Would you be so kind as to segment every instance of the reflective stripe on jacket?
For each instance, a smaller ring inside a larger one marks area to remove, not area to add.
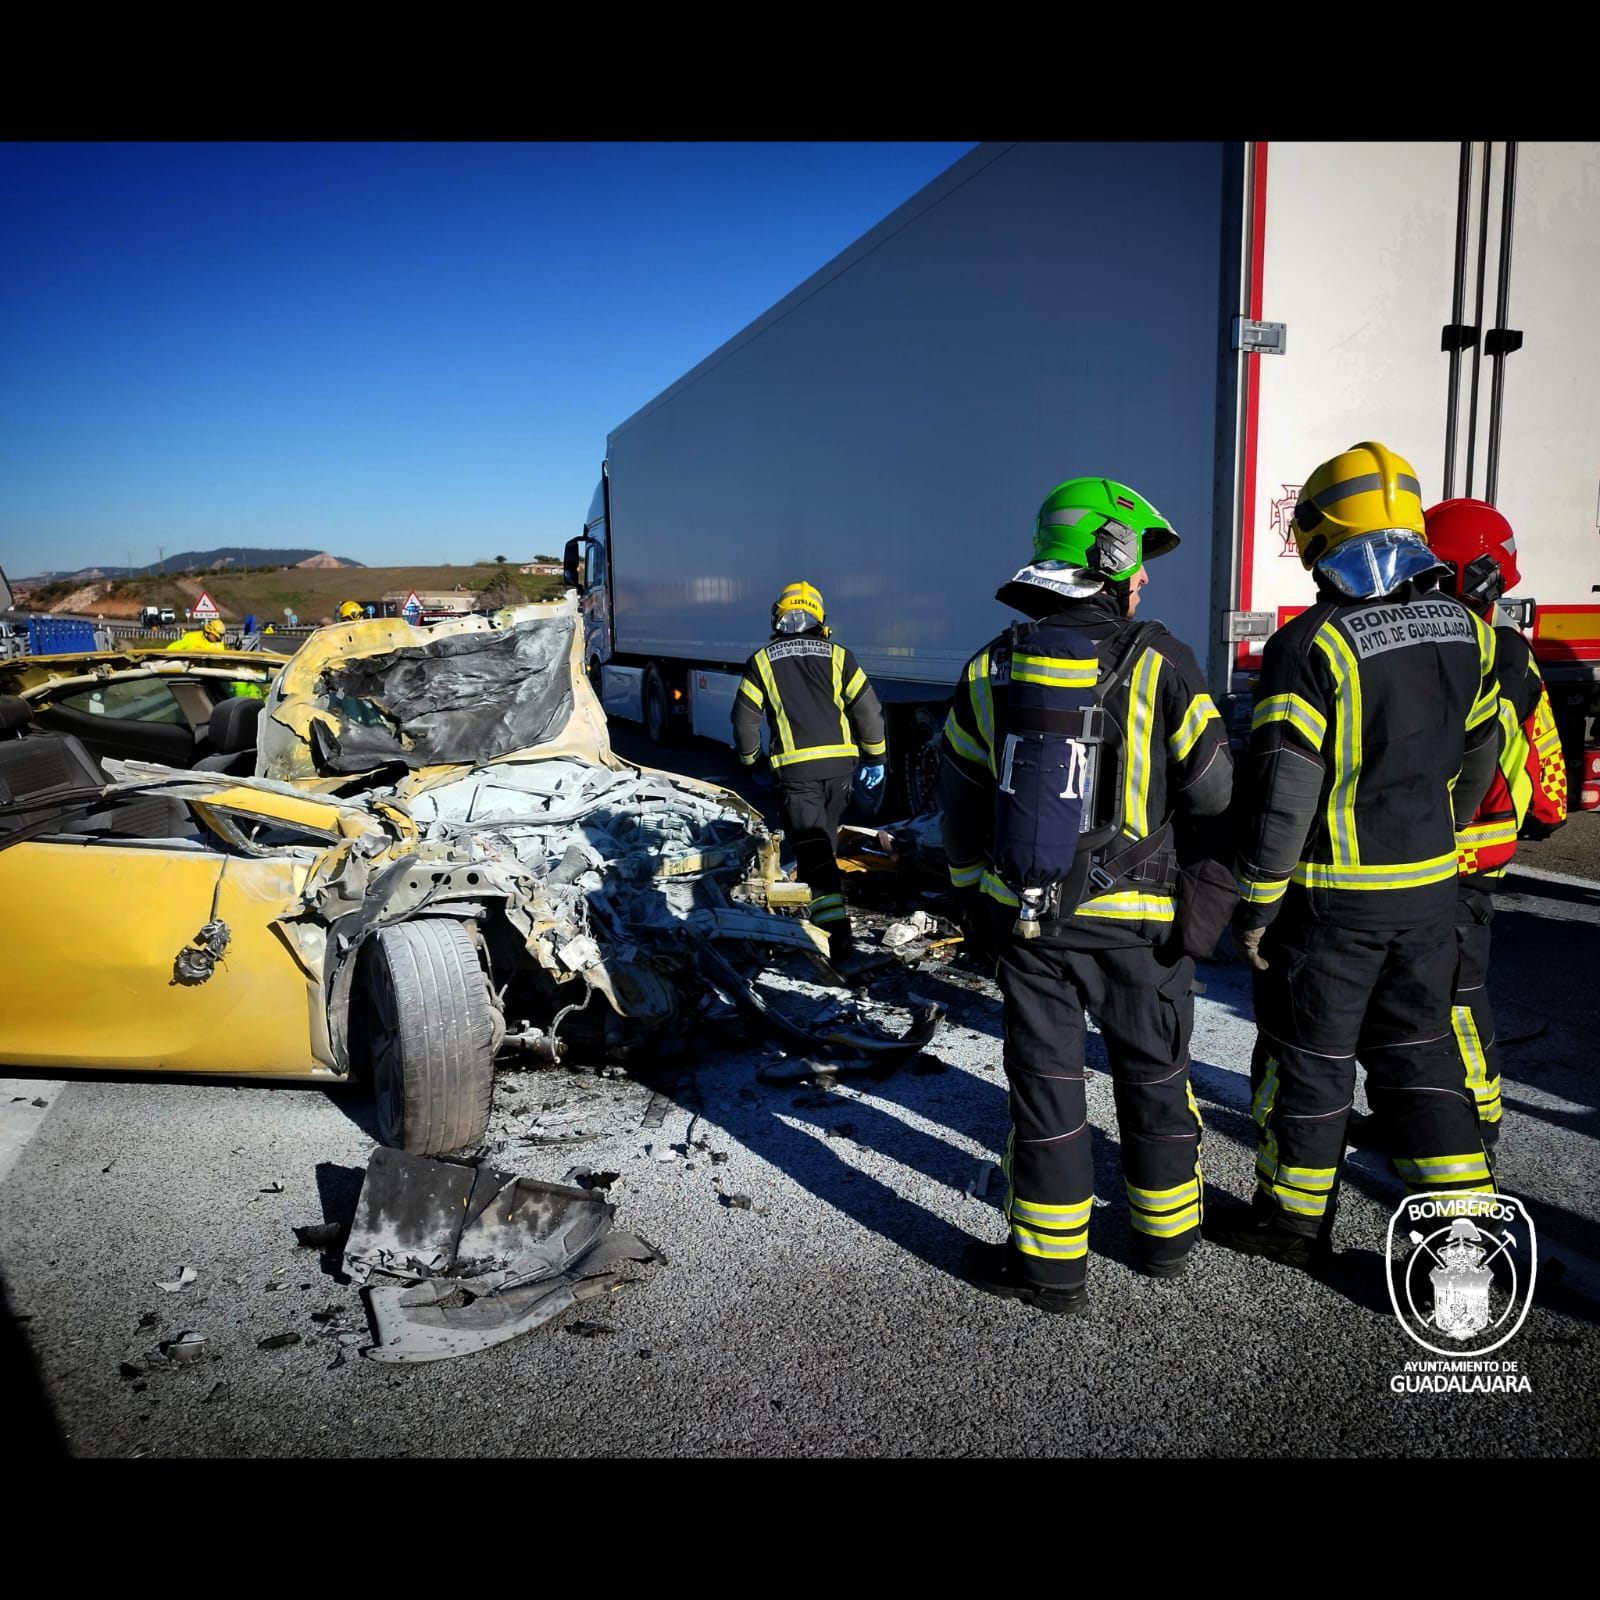
[[[1530,646],[1517,629],[1498,626],[1494,629],[1500,746],[1498,765],[1484,798],[1472,820],[1457,833],[1458,871],[1464,876],[1479,874],[1492,879],[1502,878],[1514,853],[1519,833],[1531,811],[1537,821],[1553,827],[1564,821],[1567,813],[1566,768],[1550,702]]]
[[[752,765],[760,758],[760,727],[764,717],[769,731],[769,761],[775,772],[798,780],[851,774],[859,757],[883,762],[886,751],[884,717],[878,698],[850,650],[813,633],[777,637],[755,652],[745,665],[732,713],[735,747],[741,764]]]
[[[1343,926],[1399,929],[1453,905],[1457,872],[1456,819],[1471,817],[1492,776],[1499,732],[1493,629],[1447,594],[1416,591],[1410,583],[1384,600],[1322,600],[1272,634],[1265,647],[1239,804],[1239,885],[1242,898],[1270,922],[1291,881],[1310,893],[1317,917]]]

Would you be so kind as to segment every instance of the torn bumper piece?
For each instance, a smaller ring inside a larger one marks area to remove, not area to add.
[[[366,1289],[377,1341],[362,1353],[376,1362],[422,1362],[469,1354],[513,1339],[552,1320],[567,1308],[614,1285],[619,1262],[664,1259],[651,1245],[612,1226],[614,1207],[590,1191],[542,1183],[492,1169],[415,1156],[380,1146],[372,1154],[344,1258],[344,1270]]]
[[[702,976],[731,1005],[755,1036],[770,1039],[791,1056],[830,1058],[833,1071],[886,1071],[914,1057],[932,1040],[942,1023],[947,1009],[936,1001],[918,1001],[910,1010],[910,1026],[898,1038],[857,1026],[821,1024],[806,1028],[782,1015],[710,944],[700,947],[695,959]],[[793,1081],[788,1074],[772,1081]]]

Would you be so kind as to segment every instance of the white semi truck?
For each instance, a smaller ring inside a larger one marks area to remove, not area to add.
[[[1589,750],[1600,697],[1600,251],[1600,143],[1018,143],[981,144],[610,434],[600,484],[565,567],[582,596],[590,670],[609,715],[643,722],[657,740],[685,731],[726,741],[740,663],[768,636],[769,606],[784,584],[803,577],[821,589],[835,634],[853,649],[890,713],[891,760],[914,807],[928,797],[942,707],[966,658],[1012,615],[990,597],[1027,557],[1033,513],[1051,486],[1070,476],[1101,474],[1132,483],[1174,523],[1183,543],[1151,568],[1144,608],[1192,645],[1237,728],[1247,725],[1250,679],[1265,635],[1314,598],[1287,529],[1298,489],[1315,464],[1362,439],[1378,438],[1417,466],[1426,503],[1466,494],[1495,501],[1517,530],[1522,596],[1539,602],[1530,633],[1550,685],[1574,774],[1587,753],[1586,803],[1600,806],[1600,754]]]

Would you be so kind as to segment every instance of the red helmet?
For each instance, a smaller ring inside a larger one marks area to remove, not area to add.
[[[1438,504],[1425,513],[1426,538],[1434,553],[1450,566],[1450,574],[1442,579],[1440,586],[1474,608],[1485,612],[1504,594],[1519,583],[1514,532],[1505,517],[1489,503],[1471,498],[1456,498]]]

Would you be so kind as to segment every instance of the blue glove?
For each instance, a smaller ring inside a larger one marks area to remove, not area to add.
[[[753,784],[758,790],[769,791],[775,787],[775,779],[770,766],[767,762],[761,761],[752,768],[751,775]]]
[[[875,794],[883,783],[885,776],[885,766],[881,763],[863,764],[858,770],[856,778],[857,783],[870,794]]]

